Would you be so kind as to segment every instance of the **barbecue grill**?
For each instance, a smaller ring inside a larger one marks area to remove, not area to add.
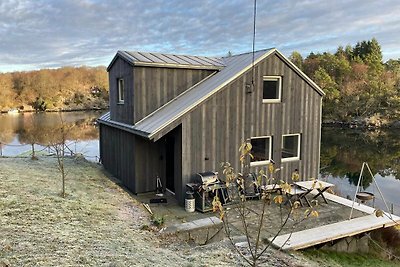
[[[212,211],[212,201],[217,194],[222,204],[226,204],[229,199],[225,184],[218,179],[218,172],[204,172],[202,173],[197,173],[194,179],[193,178],[193,183],[188,183],[187,185],[194,193],[196,210],[203,212]]]

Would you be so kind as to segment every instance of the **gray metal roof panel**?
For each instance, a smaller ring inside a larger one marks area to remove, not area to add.
[[[133,58],[131,59],[135,62],[136,61],[151,63],[154,62],[140,53],[139,52],[135,52],[123,51],[128,54]]]
[[[167,54],[155,53],[141,52],[119,51],[120,54],[129,56],[131,62],[136,63],[134,62],[141,63],[139,62],[147,63],[152,64],[150,63],[159,64],[173,64],[193,66],[201,66],[208,67],[206,66],[219,67],[225,67],[221,59],[221,58],[195,56],[183,55]]]
[[[186,61],[176,55],[166,54],[165,56],[170,58],[171,59],[175,61],[179,64],[186,65],[192,65],[190,64]],[[197,65],[196,63],[195,65]]]
[[[166,61],[162,58],[161,58],[154,53],[147,53],[146,52],[145,57],[151,60],[153,64],[154,63],[156,62],[163,63],[170,63]],[[143,54],[145,53],[140,53]]]
[[[177,62],[173,60],[164,54],[158,53],[151,53],[154,55],[158,57],[159,59],[160,57],[160,62],[163,61],[166,63],[171,64],[177,64]]]
[[[222,86],[233,80],[236,76],[250,68],[252,63],[252,54],[250,53],[224,58],[223,61],[226,67],[210,77],[201,82],[169,102],[134,125],[134,129],[139,131],[148,133],[150,138],[160,130],[172,122],[180,117],[188,111],[207,98]],[[255,61],[259,60],[274,50],[275,49],[263,50],[255,52]]]
[[[223,60],[222,58],[218,58],[204,57],[201,58],[197,56],[193,56],[193,58],[203,61],[204,61],[209,64],[212,64],[218,66],[225,66],[225,63],[224,65]]]

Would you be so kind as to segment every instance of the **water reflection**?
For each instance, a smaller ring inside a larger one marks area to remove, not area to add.
[[[322,173],[327,172],[335,176],[347,176],[350,182],[356,185],[358,180],[360,169],[363,162],[368,162],[372,170],[374,170],[382,176],[387,176],[392,175],[396,177],[400,170],[399,161],[400,163],[400,140],[398,134],[394,131],[360,131],[349,129],[325,128],[322,132],[321,159],[321,169]],[[372,181],[372,177],[364,180],[364,186],[369,186]]]
[[[380,189],[382,190],[384,198],[389,202],[398,205],[397,209],[400,213],[400,168],[399,164],[400,160],[400,140],[397,132],[393,130],[377,131],[363,131],[351,129],[329,128],[324,128],[322,132],[321,149],[321,176],[336,185],[336,190],[343,196],[347,196],[353,200],[361,168],[363,162],[367,162],[371,169]],[[362,190],[366,190],[371,192],[380,197],[377,189],[370,174],[365,170],[362,181]],[[382,199],[377,199],[377,206],[383,209],[383,204]]]
[[[25,152],[31,149],[34,144],[37,149],[42,149],[51,143],[58,142],[61,138],[61,125],[64,124],[66,142],[70,144],[72,152],[79,152],[94,158],[98,155],[98,129],[94,126],[95,119],[99,117],[102,112],[75,112],[61,113],[26,113],[13,115],[9,114],[4,114],[0,115],[0,144],[1,154],[7,156],[14,156]]]

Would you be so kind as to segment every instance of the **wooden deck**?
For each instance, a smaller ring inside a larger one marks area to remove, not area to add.
[[[359,234],[381,228],[389,227],[400,223],[400,217],[387,213],[382,217],[376,217],[374,213],[374,208],[361,204],[355,203],[353,208],[362,211],[368,214],[368,215],[331,224],[288,234],[277,236],[275,240],[269,239],[275,247],[285,250],[298,250],[335,240],[356,235]],[[351,207],[353,203],[352,201],[332,194],[325,193],[324,195],[328,200],[336,202],[346,206]]]

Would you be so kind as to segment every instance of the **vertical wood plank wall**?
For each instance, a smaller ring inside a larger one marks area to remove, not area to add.
[[[134,103],[135,107],[134,114],[134,123],[135,123],[157,109],[208,76],[216,72],[212,70],[180,69],[151,67],[146,67],[134,66],[134,76],[135,78],[133,86],[134,90]]]
[[[258,136],[271,135],[273,139],[273,158],[277,166],[283,168],[278,178],[290,181],[293,170],[299,169],[301,179],[305,180],[317,177],[319,169],[321,114],[320,115],[321,96],[307,83],[275,54],[255,65],[255,90],[250,94],[246,94],[245,85],[251,83],[251,70],[245,73],[211,97],[205,102],[183,117],[182,122],[182,186],[191,181],[194,173],[211,170],[220,171],[220,162],[227,161],[232,163],[235,170],[240,171],[238,146],[249,136]],[[262,103],[263,76],[274,75],[282,76],[282,103],[266,104]],[[301,133],[301,151],[300,160],[289,162],[281,162],[281,156],[282,134]],[[250,127],[245,127],[245,119],[248,118]],[[267,166],[252,168],[252,171],[256,171]]]
[[[135,135],[119,129],[100,124],[100,157],[104,168],[117,178],[130,190],[135,194],[137,190],[135,183],[135,165],[133,164],[135,161],[134,157],[135,145]]]
[[[120,58],[117,58],[109,72],[109,90],[110,116],[112,120],[121,122],[129,124],[133,124],[134,120],[134,103],[133,101],[134,97],[133,84],[134,80],[133,73],[133,67],[126,62]],[[119,78],[123,78],[124,80],[125,95],[124,96],[124,104],[118,104],[118,87],[117,83]]]

